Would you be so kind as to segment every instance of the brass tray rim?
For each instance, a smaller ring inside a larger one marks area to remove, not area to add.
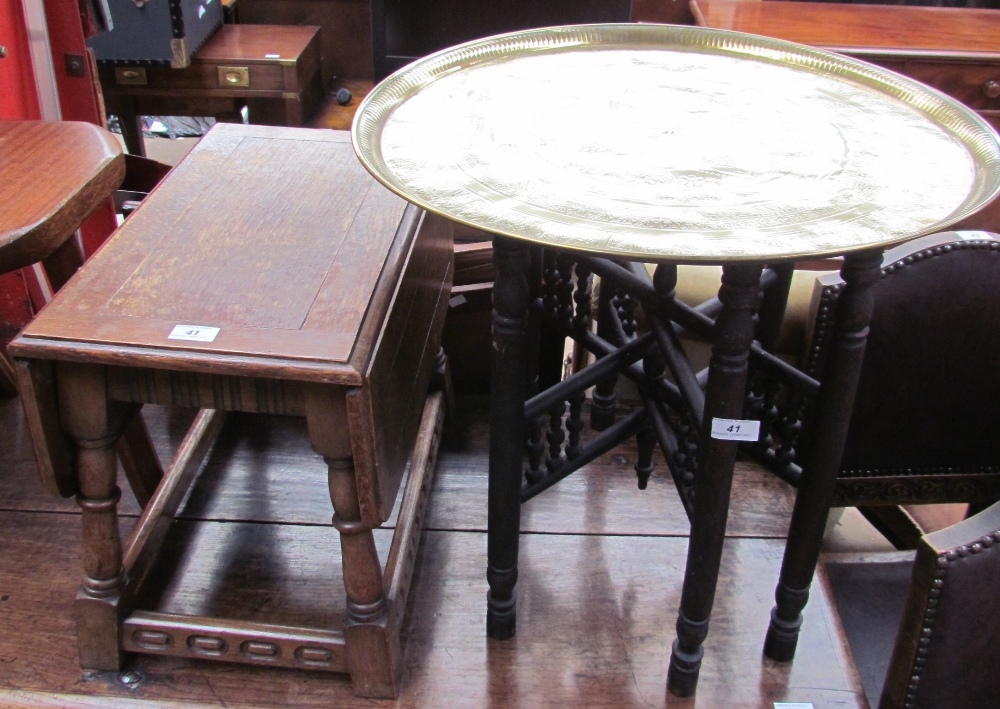
[[[506,33],[458,44],[413,61],[382,80],[368,93],[356,110],[351,129],[352,145],[360,161],[378,182],[404,199],[428,211],[473,228],[543,246],[650,262],[700,263],[785,261],[837,255],[891,246],[943,230],[981,210],[1000,195],[1000,135],[987,121],[963,104],[939,90],[866,61],[795,42],[741,32],[702,27],[648,23],[607,23],[554,26]],[[720,256],[699,254],[691,249],[683,253],[659,255],[563,243],[559,240],[521,234],[442,209],[407,188],[386,165],[378,145],[378,136],[395,109],[440,76],[522,52],[559,50],[571,45],[684,50],[743,56],[852,80],[905,103],[962,144],[974,161],[976,178],[964,200],[952,213],[918,232],[848,246]],[[623,36],[641,39],[626,43],[608,41]]]

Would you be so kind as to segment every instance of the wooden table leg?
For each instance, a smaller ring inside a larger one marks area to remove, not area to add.
[[[117,509],[120,493],[117,483],[117,462],[115,445],[123,417],[107,402],[103,369],[90,365],[59,363],[57,380],[62,426],[75,443],[76,451],[75,467],[78,485],[77,500],[82,512],[83,580],[75,601],[80,665],[86,669],[119,670],[122,660],[120,630],[121,609],[120,604],[124,582],[121,539],[119,535]]]
[[[616,390],[618,379],[618,373],[606,377],[596,384],[592,395],[591,424],[595,430],[603,431],[615,423],[617,401]],[[612,318],[613,300],[615,289],[611,281],[604,281],[600,285],[597,320],[597,335],[606,341],[613,342],[617,340]]]
[[[723,308],[717,320],[706,394],[699,449],[700,464],[695,483],[694,509],[677,628],[677,638],[673,644],[666,688],[674,695],[683,697],[692,695],[696,688],[718,577],[723,547],[732,481],[738,443],[734,440],[722,440],[711,437],[713,418],[742,419],[743,412],[750,346],[754,335],[753,311],[759,300],[759,285],[762,266],[753,264],[725,265],[719,295]]]
[[[347,601],[347,619],[344,632],[348,667],[356,696],[379,698],[394,698],[398,695],[401,673],[401,649],[398,630],[394,625],[395,614],[390,612],[383,584],[383,574],[370,524],[362,521],[344,389],[340,387],[324,388],[317,386],[306,392],[307,425],[312,446],[327,462],[330,497],[334,508],[333,525],[340,534],[342,569]]]
[[[493,241],[496,276],[494,283],[492,324],[493,342],[491,382],[488,503],[487,632],[489,637],[500,640],[512,637],[516,630],[516,586],[520,520],[520,501],[525,429],[524,409],[527,348],[525,340],[530,292],[526,275],[530,264],[527,246],[519,241],[497,236]]]
[[[135,97],[122,95],[117,98],[117,106],[119,122],[122,133],[124,143],[129,154],[145,157],[146,154],[142,130],[141,117],[137,111]]]
[[[802,620],[802,611],[807,602],[848,430],[874,302],[871,288],[879,279],[882,251],[846,255],[841,274],[846,286],[837,303],[834,339],[825,367],[811,431],[804,447],[806,458],[793,512],[778,585],[775,594],[776,600],[763,652],[776,661],[790,661],[794,656]]]
[[[163,476],[162,466],[141,414],[137,412],[118,443],[118,453],[131,488],[140,506],[145,507]],[[54,292],[59,291],[82,266],[85,260],[81,245],[75,235],[72,235],[44,260],[45,273]]]
[[[765,291],[758,312],[758,320],[757,339],[765,350],[769,352],[774,352],[777,345],[782,322],[784,318],[791,283],[794,273],[794,262],[771,265],[771,269],[777,274],[776,282]]]

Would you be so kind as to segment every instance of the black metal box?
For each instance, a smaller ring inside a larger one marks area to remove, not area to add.
[[[191,56],[222,23],[222,0],[107,0],[113,29],[90,38],[87,44],[93,49],[98,62],[129,64],[168,64],[176,69],[189,66]]]

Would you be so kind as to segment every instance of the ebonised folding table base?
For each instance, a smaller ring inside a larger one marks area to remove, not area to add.
[[[735,462],[741,443],[727,428],[760,422],[761,434],[743,445],[772,452],[789,450],[777,444],[789,422],[776,416],[776,396],[795,397],[811,407],[811,427],[801,435],[795,518],[808,520],[808,533],[789,539],[765,647],[766,655],[784,662],[793,657],[848,424],[871,312],[870,287],[878,276],[881,250],[846,255],[842,274],[847,284],[837,307],[835,338],[821,384],[771,355],[783,313],[793,266],[789,262],[772,267],[744,262],[724,265],[719,297],[694,309],[674,300],[677,264],[661,262],[651,278],[644,265],[534,247],[499,235],[493,239],[495,264],[489,489],[487,631],[491,638],[504,639],[515,635],[518,542],[521,504],[632,436],[638,438],[637,485],[644,489],[651,473],[654,446],[660,446],[691,522],[689,550],[667,685],[673,695],[688,696],[695,692],[718,579]],[[561,382],[539,381],[547,352],[560,350],[539,343],[568,336],[595,356],[596,361]],[[684,354],[678,335],[685,330],[713,343],[708,371],[695,372]],[[643,404],[617,419],[616,380],[623,375],[635,383]],[[585,396],[593,386],[590,425],[600,433],[583,440]],[[600,276],[597,327],[591,325],[593,274]]]

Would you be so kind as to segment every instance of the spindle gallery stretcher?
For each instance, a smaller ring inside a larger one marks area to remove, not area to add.
[[[85,669],[118,670],[127,651],[350,673],[357,695],[389,698],[399,693],[400,629],[430,484],[442,418],[442,393],[427,394],[436,370],[443,370],[440,337],[453,271],[451,223],[412,206],[383,188],[358,164],[346,132],[220,124],[214,127],[12,345],[42,479],[55,493],[77,496],[82,511],[84,579],[76,601],[80,662]],[[138,592],[154,564],[178,508],[220,428],[226,410],[305,417],[312,447],[328,464],[334,526],[339,533],[347,601],[345,628],[306,627],[174,614],[134,606]],[[144,403],[200,408],[192,427],[165,473],[153,462],[129,481],[144,511],[124,545],[118,531],[115,443]],[[371,531],[388,520],[405,477],[406,483],[391,546],[383,569]]]

